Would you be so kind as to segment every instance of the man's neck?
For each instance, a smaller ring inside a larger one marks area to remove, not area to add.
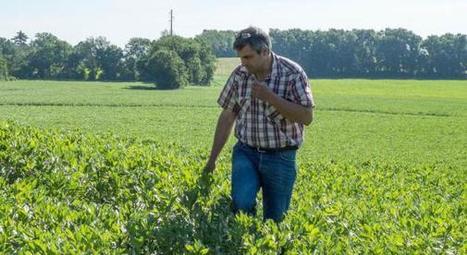
[[[272,67],[272,62],[273,58],[272,57],[272,53],[270,53],[266,62],[262,69],[264,70],[258,72],[254,74],[257,80],[263,80],[271,73]]]

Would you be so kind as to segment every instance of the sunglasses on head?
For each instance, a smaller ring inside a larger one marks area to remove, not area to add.
[[[246,39],[252,37],[252,34],[248,32],[241,32],[243,33],[239,33],[236,35],[236,39],[241,39],[239,38],[243,39]]]
[[[253,36],[253,34],[249,32],[240,32],[235,35],[236,40],[242,39],[243,40],[254,37]],[[260,41],[263,45],[263,47],[268,48],[269,48],[268,43],[264,38],[257,36],[256,35],[256,39]]]

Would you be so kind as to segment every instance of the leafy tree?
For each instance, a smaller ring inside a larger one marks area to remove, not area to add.
[[[36,39],[31,42],[31,46],[32,50],[29,56],[29,65],[34,71],[33,76],[34,78],[49,79],[53,79],[64,78],[64,71],[66,63],[72,51],[72,46],[66,42],[58,39],[57,37],[49,33],[36,33]]]
[[[27,35],[23,32],[20,30],[12,39],[15,44],[19,46],[22,46],[27,45],[27,40],[29,39]]]
[[[154,80],[156,83],[158,88],[165,89],[175,89],[184,87],[189,84],[184,62],[178,55],[175,51],[171,50],[164,49],[160,49],[152,54],[150,58],[149,64],[153,73]]]
[[[74,48],[74,51],[71,55],[68,64],[73,70],[71,77],[78,76],[86,80],[119,80],[123,62],[123,51],[118,47],[112,44],[103,37],[97,37],[95,38],[90,38],[77,44]]]
[[[28,79],[32,78],[32,70],[30,66],[28,57],[31,51],[31,49],[27,43],[29,38],[24,32],[20,31],[11,39],[13,43],[13,55],[6,55],[8,63],[9,68],[9,72],[15,77],[19,77],[23,78]]]
[[[356,48],[355,52],[358,70],[355,72],[355,76],[367,76],[376,72],[376,65],[377,61],[375,55],[375,47],[377,39],[377,33],[373,30],[355,30],[351,31],[356,35],[357,39],[356,44]]]
[[[0,80],[7,80],[8,78],[8,72],[7,63],[5,59],[3,58],[1,54],[0,55]]]
[[[100,47],[96,41],[102,42],[105,40],[101,40],[93,38],[88,38],[87,40],[80,42],[74,47],[74,51],[71,58],[73,61],[73,68],[77,74],[78,72],[84,80],[99,80],[102,73],[102,69],[99,65],[98,60],[98,52]]]
[[[6,65],[6,69],[11,69],[12,61],[14,59],[15,53],[15,46],[13,42],[12,41],[5,38],[0,37],[0,56],[3,60],[5,65]]]
[[[467,36],[459,34],[458,35],[448,34],[440,36],[429,36],[422,44],[422,48],[425,50],[423,55],[427,56],[424,60],[426,74],[433,78],[444,78],[453,77],[464,78],[466,77],[467,61]]]
[[[138,66],[138,70],[141,70],[141,75],[143,80],[150,81],[154,80],[154,74],[152,70],[155,66],[151,63],[155,63],[153,59],[156,54],[155,53],[162,50],[173,52],[181,59],[184,66],[183,70],[180,70],[179,73],[183,73],[186,72],[186,77],[190,83],[198,85],[208,85],[213,78],[215,58],[207,45],[203,42],[198,40],[179,37],[180,36],[166,36],[159,39],[159,40],[152,43],[148,57],[143,57]]]
[[[215,64],[216,60],[216,58],[209,47],[206,42],[202,41],[198,41],[201,45],[199,53],[199,57],[201,64],[201,69],[203,73],[199,78],[199,84],[202,85],[209,85],[211,82],[213,78],[216,66]]]
[[[21,32],[19,37],[22,38],[26,38],[26,39],[16,39],[17,43],[14,42],[14,38],[10,40],[4,38],[0,38],[0,52],[3,56],[7,62],[7,66],[10,74],[16,77],[26,78],[30,78],[29,76],[31,72],[29,66],[28,56],[30,52],[30,47],[26,43],[28,37],[23,33]]]
[[[102,52],[99,52],[98,56],[98,60],[103,72],[102,77],[103,80],[121,80],[121,75],[123,68],[123,50],[118,47],[119,46],[113,45],[109,45],[108,47],[104,48]]]
[[[375,52],[378,63],[378,71],[389,76],[412,76],[416,69],[416,61],[419,51],[419,46],[422,40],[420,36],[418,36],[407,30],[403,29],[387,29],[379,33],[379,38],[376,45],[376,52]]]
[[[126,45],[124,51],[124,68],[122,76],[122,79],[127,80],[140,80],[141,73],[138,69],[138,62],[143,61],[143,59],[147,58],[151,44],[151,40],[143,38],[131,38],[129,42]]]
[[[233,49],[233,45],[235,38],[235,32],[231,30],[224,31],[212,30],[204,30],[200,35],[196,36],[196,39],[204,41],[211,48],[213,52],[216,57],[235,57],[236,53]]]

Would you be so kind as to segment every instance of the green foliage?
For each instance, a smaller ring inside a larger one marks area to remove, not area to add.
[[[152,67],[152,72],[153,76],[158,88],[165,89],[173,89],[182,88],[188,85],[188,79],[186,69],[182,59],[178,55],[175,51],[162,49],[153,53],[149,61],[149,66]]]
[[[147,59],[147,57],[151,43],[150,39],[140,38],[131,38],[129,42],[126,45],[124,51],[124,64],[125,66],[123,70],[122,77],[123,80],[142,80],[139,68],[139,64],[140,65],[145,63],[140,63],[143,59]]]
[[[211,30],[204,30],[201,34],[196,36],[196,38],[205,42],[209,45],[216,57],[236,57],[236,53],[233,49],[233,45],[235,38],[235,32],[230,30],[225,31]]]
[[[16,35],[12,38],[12,40],[16,45],[21,46],[25,46],[27,43],[27,41],[29,38],[22,30],[18,31]]]
[[[99,37],[95,38],[90,38],[77,44],[74,48],[68,62],[69,72],[69,76],[72,78],[87,80],[119,80],[122,74],[123,58],[123,51],[118,47],[112,44],[103,37]]]
[[[177,72],[184,76],[186,76],[189,82],[194,85],[209,85],[213,77],[215,66],[215,58],[208,47],[204,42],[197,40],[184,38],[177,36],[165,36],[154,42],[151,47],[148,59],[146,61],[142,61],[142,65],[141,72],[144,80],[153,80],[158,78],[153,75],[153,70],[157,67],[153,64],[160,60],[154,59],[157,52],[161,50],[173,52],[178,56],[173,55],[176,59],[177,62],[180,58],[185,68],[180,68]],[[170,87],[181,87],[178,85],[174,85]]]
[[[0,54],[4,57],[7,62],[8,70],[11,75],[17,78],[28,78],[32,71],[31,67],[29,65],[29,61],[28,57],[32,50],[27,43],[27,37],[24,33],[20,31],[12,40],[9,40],[4,38],[0,38]]]
[[[467,139],[467,81],[370,80],[311,80],[316,101],[318,105],[315,112],[315,120],[305,133],[305,142],[298,156],[307,160],[319,160],[324,158],[341,162],[359,162],[375,159],[385,161],[389,159],[407,163],[436,163],[443,162],[457,169],[467,168],[467,160],[464,156]],[[90,132],[100,133],[110,131],[126,135],[175,142],[192,147],[210,149],[212,137],[220,109],[216,102],[222,86],[202,87],[190,86],[180,90],[154,90],[153,84],[135,83],[37,81],[17,81],[15,82],[0,82],[0,118],[17,120],[22,123],[47,128],[54,127],[73,129],[78,127]],[[224,85],[226,78],[216,78],[216,84]]]
[[[447,34],[440,36],[430,36],[425,40],[423,42],[421,46],[425,53],[419,61],[424,69],[420,70],[428,77],[455,77],[460,75],[458,74],[464,74],[464,79],[467,75],[467,36],[460,34],[455,35],[451,34]]]
[[[467,81],[363,80],[311,80],[317,105],[314,123],[306,129],[306,140],[298,155],[298,176],[289,213],[282,224],[261,221],[261,216],[233,215],[230,210],[230,155],[233,138],[220,156],[217,169],[213,176],[202,175],[200,171],[207,159],[219,110],[216,101],[222,87],[187,87],[182,90],[150,90],[152,85],[136,83],[32,81],[0,82],[0,119],[12,119],[19,122],[0,122],[0,254],[307,254],[466,254],[465,237],[467,222],[465,211],[467,120]]]
[[[9,74],[19,79],[55,79],[123,81],[154,81],[153,71],[154,67],[150,65],[150,57],[160,49],[175,51],[183,61],[189,82],[194,85],[209,85],[212,81],[215,68],[215,57],[236,57],[236,53],[232,48],[235,32],[229,31],[205,30],[193,39],[164,35],[157,41],[141,38],[132,38],[123,49],[111,44],[103,37],[87,38],[73,47],[50,33],[38,33],[32,40],[21,30],[11,39],[0,38],[0,54],[6,59]],[[466,79],[467,36],[463,34],[445,34],[441,36],[430,36],[424,40],[419,36],[408,30],[400,28],[377,31],[366,29],[315,31],[295,29],[287,30],[271,29],[270,34],[274,51],[301,64],[311,77],[384,78],[462,79]]]
[[[36,39],[31,42],[32,51],[28,57],[29,59],[29,64],[33,72],[30,75],[31,78],[46,79],[54,79],[65,78],[65,73],[66,63],[72,51],[72,46],[66,42],[60,40],[55,36],[49,33],[36,33]]]
[[[3,58],[1,54],[0,55],[0,80],[7,80],[9,76],[8,73],[8,69],[6,60]]]
[[[457,171],[442,164],[423,164],[413,167],[389,161],[371,161],[355,164],[324,161],[305,161],[300,164],[300,177],[297,181],[291,212],[279,226],[271,221],[261,222],[259,218],[240,214],[234,217],[230,210],[228,160],[222,160],[215,175],[203,175],[200,171],[208,154],[190,150],[173,144],[120,138],[110,134],[97,136],[74,131],[43,130],[19,125],[11,122],[0,122],[0,252],[8,254],[22,253],[75,254],[89,253],[110,254],[243,254],[358,253],[388,254],[393,253],[444,253],[455,254],[465,252],[464,239],[467,223],[463,208],[465,199],[463,192],[466,171]]]
[[[295,29],[285,30],[271,29],[270,33],[273,48],[276,52],[294,60],[303,66],[307,73],[314,77],[350,77],[401,78],[452,78],[461,79],[466,78],[465,60],[467,55],[467,35],[459,34],[455,35],[447,34],[440,36],[432,36],[424,40],[419,36],[410,31],[401,28],[399,29],[387,29],[379,31],[355,29],[350,31],[333,29],[326,31],[315,31]]]

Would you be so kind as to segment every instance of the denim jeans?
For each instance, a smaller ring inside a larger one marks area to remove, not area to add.
[[[271,219],[277,222],[282,220],[289,207],[294,183],[296,178],[296,150],[290,150],[278,152],[262,152],[238,142],[233,148],[232,163],[232,175],[231,180],[232,188],[231,193],[234,213],[241,211],[252,215],[256,215],[256,197],[260,188],[262,189],[263,201],[263,220]]]

